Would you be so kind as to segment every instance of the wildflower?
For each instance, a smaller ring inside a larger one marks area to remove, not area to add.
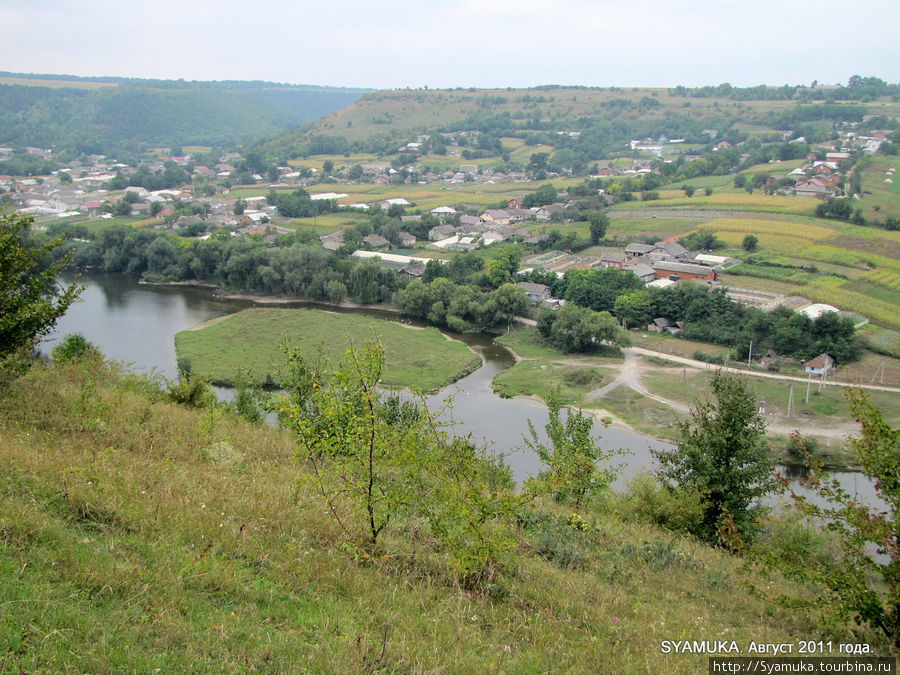
[[[613,617],[613,621],[617,623],[619,622],[619,617]]]

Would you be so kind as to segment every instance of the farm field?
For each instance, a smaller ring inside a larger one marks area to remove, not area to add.
[[[390,387],[404,387],[433,392],[477,368],[482,360],[462,343],[448,340],[435,328],[415,328],[375,318],[309,309],[269,309],[253,308],[177,334],[175,340],[178,358],[189,361],[194,373],[215,383],[231,384],[242,371],[253,381],[278,384],[287,359],[281,350],[282,342],[299,347],[306,358],[317,359],[319,352],[327,362],[337,363],[351,344],[360,347],[370,341],[380,340],[386,349],[383,385]]]

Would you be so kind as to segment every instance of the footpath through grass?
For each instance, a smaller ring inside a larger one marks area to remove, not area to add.
[[[387,386],[406,387],[428,392],[438,390],[477,368],[482,361],[466,345],[448,339],[435,328],[415,328],[367,316],[306,309],[252,308],[177,334],[175,340],[179,361],[188,361],[194,373],[217,384],[230,385],[241,372],[253,381],[277,386],[280,382],[280,374],[287,362],[281,348],[282,342],[299,347],[307,357],[314,358],[319,351],[328,363],[337,363],[351,344],[361,347],[368,341],[380,340],[386,347],[386,359],[383,383]]]

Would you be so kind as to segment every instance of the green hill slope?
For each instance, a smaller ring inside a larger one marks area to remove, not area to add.
[[[364,90],[290,85],[266,82],[200,82],[136,80],[117,78],[80,78],[54,79],[0,73],[0,145],[16,147],[33,146],[53,149],[58,153],[64,150],[113,154],[119,148],[130,148],[194,144],[223,146],[232,145],[290,129],[301,123],[309,122],[351,103],[362,94]]]
[[[715,129],[722,140],[733,130],[734,134],[764,136],[779,130],[801,128],[801,133],[830,132],[824,122],[836,119],[861,120],[864,115],[897,116],[900,112],[894,85],[885,85],[883,95],[867,95],[865,104],[851,92],[840,103],[825,101],[822,93],[801,87],[737,89],[723,86],[692,89],[545,86],[528,89],[506,89],[394,90],[373,92],[309,125],[266,140],[263,146],[274,154],[288,155],[330,153],[351,151],[395,153],[399,144],[415,139],[417,134],[475,130],[491,136],[519,137],[532,145],[549,142],[555,149],[571,148],[577,154],[587,148],[587,160],[609,157],[612,151],[631,155],[628,140],[649,137],[686,138],[689,143],[705,143],[711,139],[704,130]],[[492,150],[473,145],[473,149]]]
[[[785,610],[745,590],[744,581],[754,583],[766,597],[785,589],[779,581],[759,579],[742,567],[740,559],[633,519],[625,501],[613,500],[604,511],[573,519],[553,508],[527,507],[513,533],[517,545],[494,576],[468,588],[461,586],[418,522],[394,523],[381,555],[371,557],[344,540],[311,485],[307,468],[296,460],[290,435],[250,425],[219,410],[191,411],[171,404],[147,382],[92,366],[38,366],[0,395],[0,597],[0,670],[35,672],[163,671],[372,672],[706,672],[707,655],[661,653],[662,640],[734,640],[745,650],[749,641],[784,642],[832,637],[885,650],[876,637],[806,610]]]

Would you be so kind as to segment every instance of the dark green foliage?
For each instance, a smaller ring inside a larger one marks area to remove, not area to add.
[[[11,373],[20,372],[27,364],[37,340],[50,332],[58,319],[77,298],[80,288],[74,284],[64,289],[58,287],[56,280],[64,261],[53,262],[53,254],[62,242],[61,238],[39,244],[29,240],[29,231],[34,218],[16,213],[0,212],[0,377],[4,371]]]
[[[596,246],[604,238],[609,225],[609,219],[607,215],[600,211],[595,211],[590,214],[588,219],[589,223],[591,242]]]
[[[545,430],[550,443],[544,443],[540,438],[532,422],[528,422],[531,438],[524,439],[528,447],[535,452],[547,468],[529,482],[527,489],[534,494],[551,494],[556,501],[579,508],[584,505],[593,505],[606,496],[615,477],[614,471],[599,468],[596,463],[601,460],[610,458],[613,453],[603,450],[592,437],[593,417],[571,409],[567,409],[565,423],[561,418],[562,405],[558,387],[546,399],[549,417]]]
[[[536,191],[525,196],[522,203],[525,208],[538,207],[554,203],[558,200],[558,193],[551,183],[540,187]]]
[[[712,377],[711,386],[715,401],[703,401],[691,410],[691,419],[679,424],[681,437],[676,449],[653,452],[660,465],[659,475],[670,489],[698,493],[702,496],[703,518],[689,526],[689,531],[709,543],[733,548],[753,538],[756,532],[757,519],[762,509],[758,501],[775,488],[774,465],[765,436],[765,423],[759,414],[757,401],[741,377],[718,370]]]
[[[860,435],[849,441],[864,474],[874,481],[875,493],[885,507],[866,506],[832,480],[808,452],[804,453],[806,462],[812,467],[805,484],[814,490],[819,498],[815,503],[803,496],[793,495],[802,512],[821,520],[826,528],[839,536],[841,554],[821,560],[815,565],[795,564],[790,560],[775,560],[763,554],[763,561],[767,566],[784,568],[792,577],[819,584],[827,591],[821,601],[837,609],[842,617],[853,617],[859,623],[866,623],[885,634],[896,646],[900,646],[900,430],[891,427],[871,404],[866,393],[860,390],[848,390],[847,394],[852,414],[860,426]],[[809,449],[803,443],[800,452]]]
[[[57,346],[52,349],[51,354],[51,358],[57,362],[65,362],[82,360],[87,359],[98,359],[102,357],[98,347],[85,339],[81,333],[67,334]]]
[[[743,239],[742,243],[742,247],[745,251],[752,252],[758,250],[758,236],[751,234],[747,234]]]
[[[644,288],[643,282],[630,271],[621,271],[610,267],[598,270],[575,270],[567,272],[555,291],[571,303],[597,311],[612,311],[619,295],[627,292],[639,290]]]
[[[18,147],[33,146],[80,152],[116,155],[118,151],[185,144],[227,146],[287,130],[350,104],[361,95],[362,90],[305,87],[257,82],[185,82],[138,80],[117,80],[117,86],[98,88],[94,90],[12,85],[0,85],[0,144]]]
[[[853,213],[853,206],[850,200],[843,198],[836,198],[832,197],[816,206],[815,213],[817,217],[844,220],[849,220]]]
[[[424,320],[433,325],[446,327],[455,332],[477,332],[484,328],[507,324],[513,316],[521,315],[527,310],[528,304],[524,291],[511,284],[504,284],[490,294],[482,293],[473,286],[456,284],[448,278],[438,277],[428,284],[417,278],[393,295],[393,304],[404,313]]]
[[[626,346],[630,345],[630,339],[627,333],[619,328],[617,321],[607,312],[598,312],[571,304],[566,304],[557,311],[541,310],[538,322],[538,332],[555,348],[567,353],[591,353],[599,350],[605,345]]]
[[[716,250],[725,248],[725,243],[718,239],[712,232],[704,231],[697,231],[679,239],[679,243],[686,248],[690,250]]]

